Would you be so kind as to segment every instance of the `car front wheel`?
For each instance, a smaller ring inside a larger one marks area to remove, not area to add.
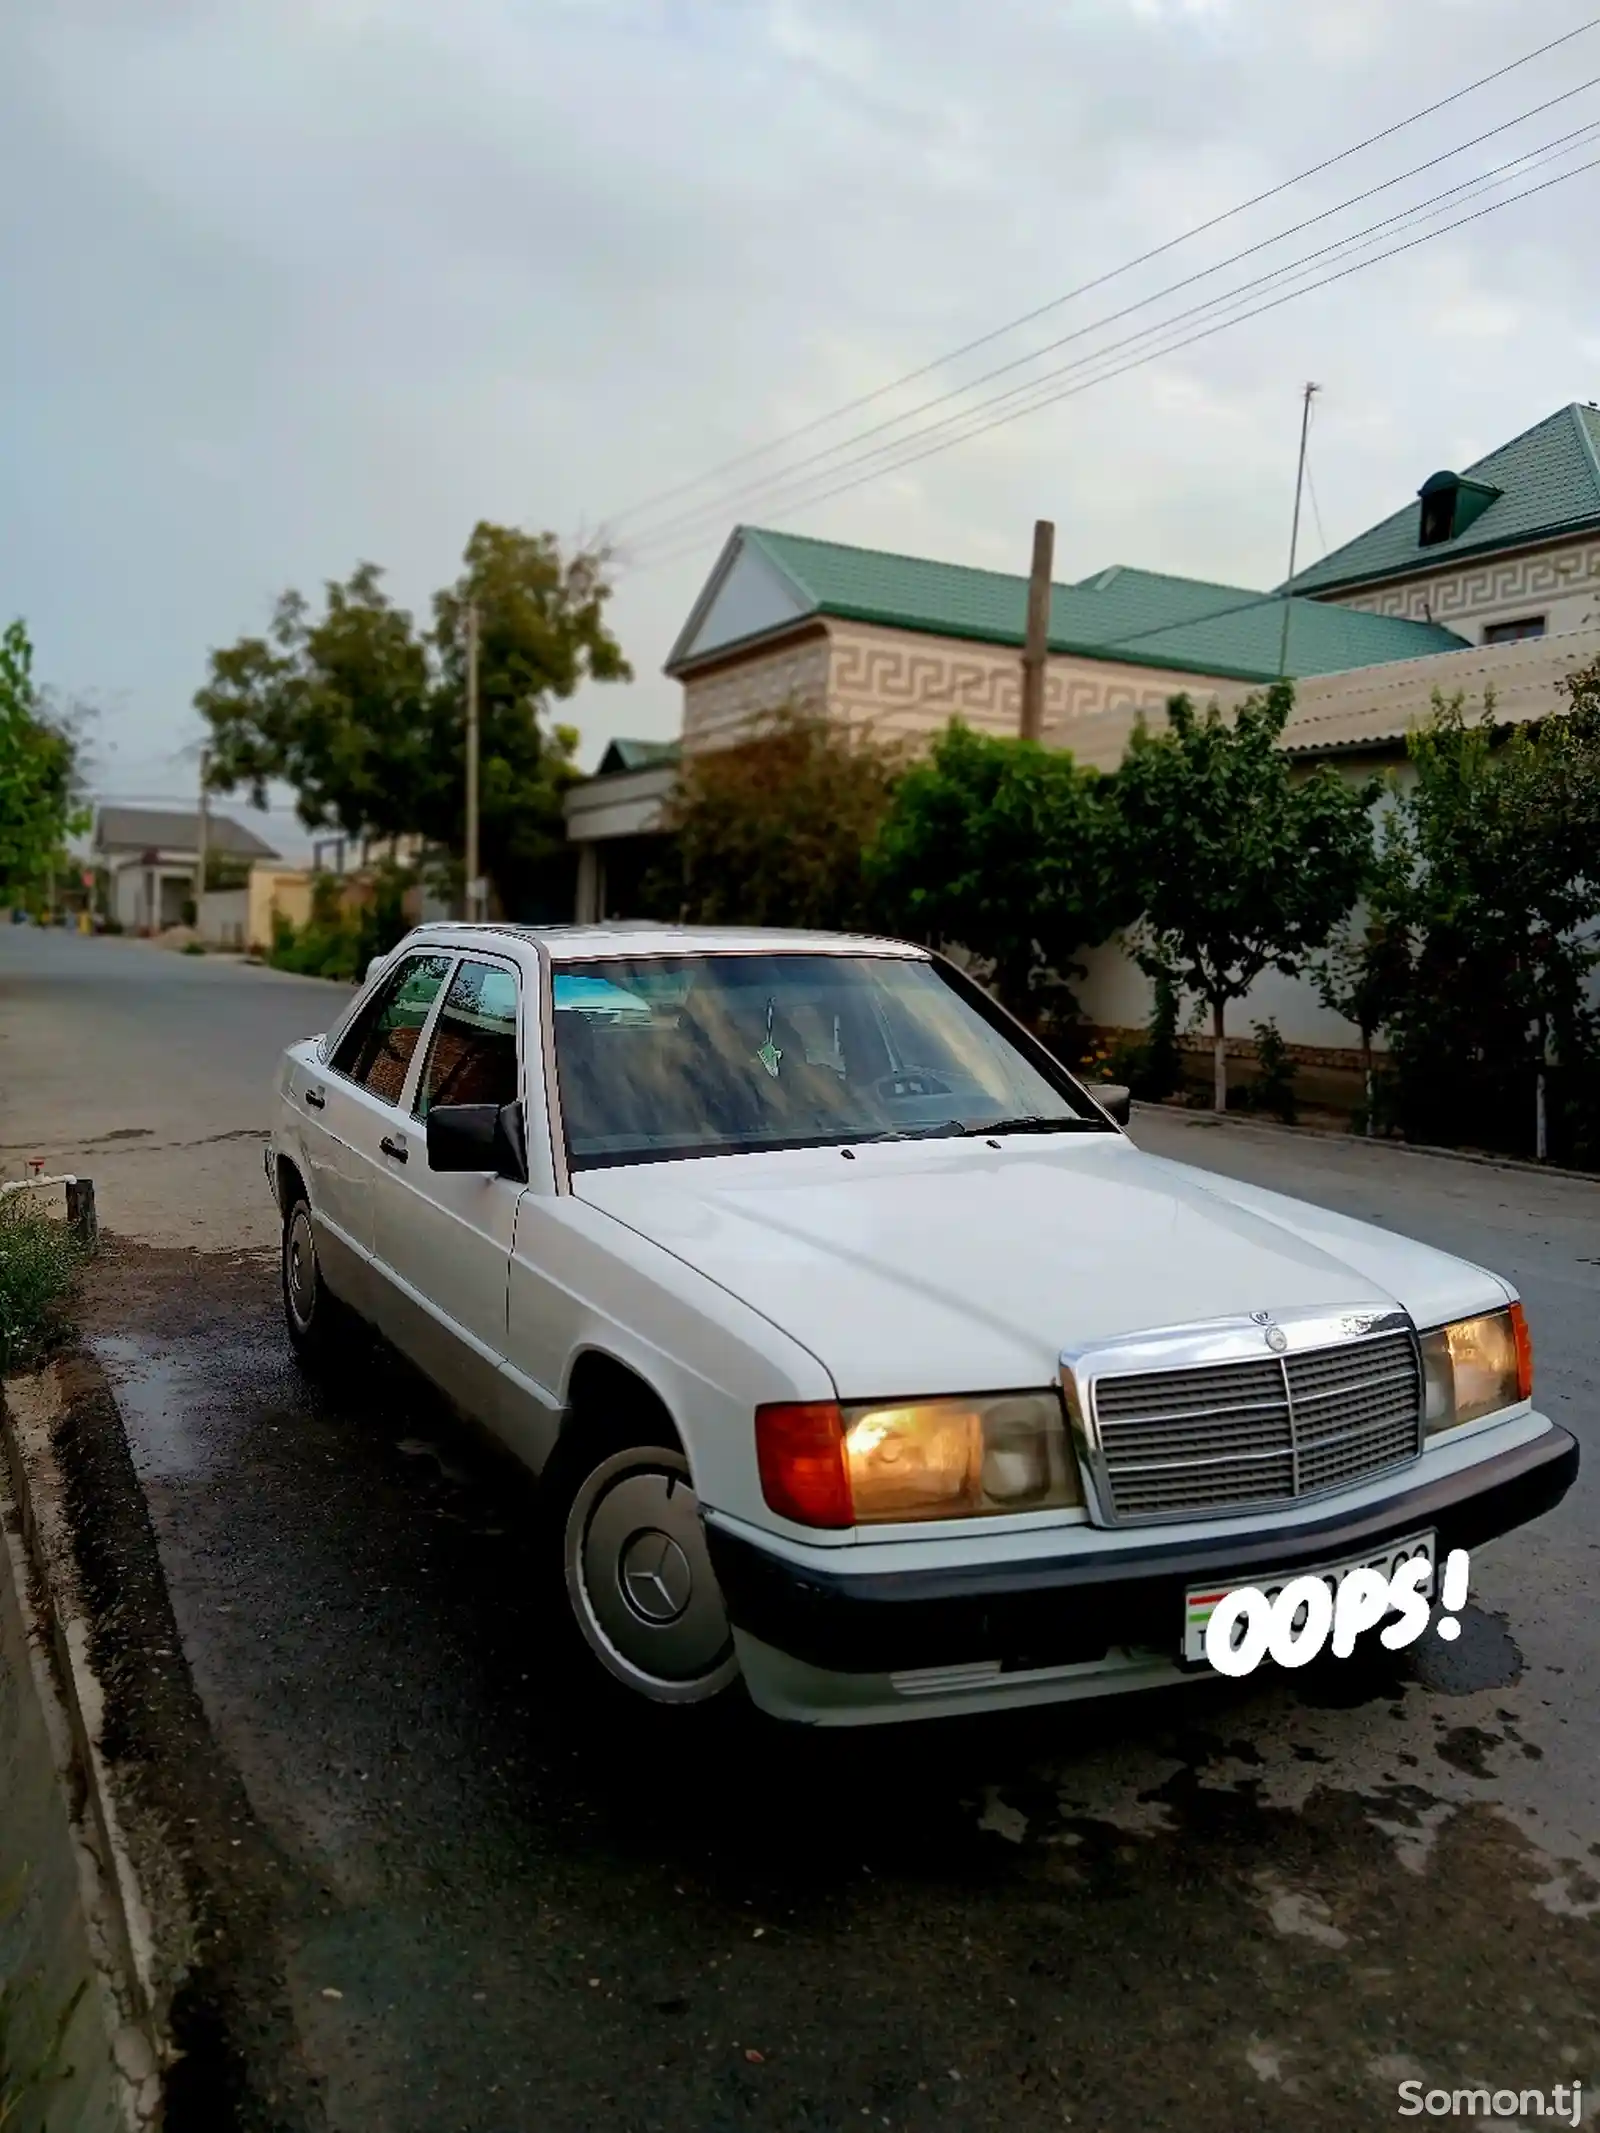
[[[688,1461],[678,1448],[642,1443],[581,1454],[567,1470],[572,1480],[560,1528],[562,1561],[568,1605],[587,1652],[607,1676],[647,1702],[668,1705],[705,1703],[729,1689],[739,1676],[730,1627],[707,1549]]]

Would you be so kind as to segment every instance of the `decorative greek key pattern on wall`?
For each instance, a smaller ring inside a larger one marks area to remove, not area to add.
[[[873,730],[885,737],[927,737],[958,716],[979,730],[1014,735],[1020,719],[1020,653],[909,631],[830,622],[827,638],[766,654],[685,684],[683,742],[687,750],[726,745],[751,721],[788,703],[821,708],[852,728]],[[1096,768],[1112,768],[1120,761],[1139,713],[1158,716],[1172,695],[1185,691],[1201,702],[1236,702],[1248,686],[1172,670],[1156,670],[1056,655],[1046,669],[1044,738]]]
[[[1446,626],[1529,610],[1548,609],[1550,602],[1571,600],[1581,603],[1570,614],[1550,615],[1551,630],[1579,627],[1590,618],[1587,609],[1591,603],[1600,610],[1600,541],[1592,540],[1496,559],[1342,599],[1338,603],[1361,611],[1435,622]]]
[[[853,726],[868,725],[887,734],[925,735],[959,716],[978,729],[1015,734],[1020,716],[1020,653],[933,636],[836,623],[829,626],[833,652],[828,691],[830,711]],[[1206,702],[1216,695],[1231,703],[1245,687],[1175,671],[1145,669],[1059,655],[1050,659],[1045,676],[1044,737],[1099,768],[1119,762],[1138,713],[1159,713],[1172,695],[1183,690]]]

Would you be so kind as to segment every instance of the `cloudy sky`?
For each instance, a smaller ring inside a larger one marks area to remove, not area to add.
[[[1283,574],[1300,383],[1320,382],[1303,560],[1399,505],[1436,466],[1464,463],[1570,399],[1600,397],[1600,309],[1593,268],[1598,169],[1181,349],[1160,322],[1461,185],[1447,220],[1600,156],[1600,132],[1479,188],[1493,168],[1600,121],[1595,87],[1232,267],[1222,261],[1600,75],[1600,28],[872,406],[665,504],[639,507],[1102,275],[1583,23],[1586,0],[981,0],[55,0],[0,10],[0,275],[8,300],[0,405],[0,610],[28,618],[44,679],[100,705],[93,746],[100,790],[149,797],[188,792],[206,650],[262,625],[275,592],[380,561],[400,598],[423,606],[479,516],[618,543],[616,622],[639,679],[578,700],[588,762],[611,734],[668,735],[679,710],[659,663],[735,519],[1022,571],[1036,515],[1056,520],[1058,578],[1119,561],[1264,586]],[[1069,362],[1070,398],[911,465],[859,457],[967,404],[924,402],[1069,333],[1065,347],[979,390],[990,395]],[[1088,380],[1152,349],[1155,359],[1091,387]],[[841,448],[778,483],[785,464]],[[848,442],[890,415],[902,428]],[[1438,223],[1392,225],[1396,243]]]

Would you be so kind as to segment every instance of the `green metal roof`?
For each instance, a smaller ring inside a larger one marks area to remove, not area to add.
[[[681,745],[676,741],[662,741],[625,738],[615,738],[609,742],[597,767],[595,775],[604,775],[649,767],[678,760]]]
[[[1600,408],[1573,402],[1462,471],[1463,479],[1501,492],[1452,540],[1423,547],[1419,543],[1420,508],[1416,500],[1295,576],[1296,592],[1320,592],[1437,567],[1458,557],[1476,556],[1600,523]]]
[[[1052,587],[1049,640],[1052,651],[1246,681],[1268,681],[1278,674],[1284,607],[1281,595],[1115,566],[1078,583]],[[810,613],[1019,647],[1024,639],[1027,578],[761,529],[738,528],[728,554],[748,545],[784,576]],[[1460,648],[1467,641],[1440,626],[1356,612],[1294,597],[1291,604],[1288,672],[1306,676]],[[689,663],[687,652],[675,649],[668,671]]]

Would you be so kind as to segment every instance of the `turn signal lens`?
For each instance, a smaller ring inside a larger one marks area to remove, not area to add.
[[[1533,1355],[1531,1337],[1522,1303],[1518,1301],[1511,1306],[1510,1312],[1516,1352],[1519,1399],[1531,1399],[1533,1386]]]
[[[843,1451],[843,1425],[839,1407],[833,1402],[768,1404],[755,1409],[755,1428],[758,1463],[764,1498],[773,1511],[802,1525],[821,1528],[847,1528],[855,1523]]]
[[[1429,1435],[1497,1412],[1532,1396],[1531,1344],[1520,1302],[1503,1311],[1452,1323],[1422,1335],[1425,1387],[1425,1421]]]

